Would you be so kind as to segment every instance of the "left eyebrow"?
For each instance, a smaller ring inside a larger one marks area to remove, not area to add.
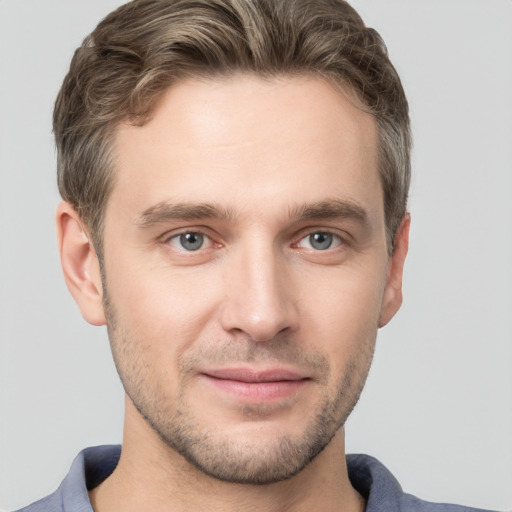
[[[364,225],[368,225],[368,215],[365,209],[358,204],[348,200],[328,200],[315,203],[309,203],[297,206],[290,210],[290,217],[300,220],[338,219],[342,220],[346,219],[353,220],[360,224]]]

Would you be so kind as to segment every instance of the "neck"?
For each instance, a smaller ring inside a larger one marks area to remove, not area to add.
[[[119,463],[112,475],[89,494],[95,512],[127,512],[145,510],[156,512],[173,512],[195,510],[208,510],[212,512],[227,512],[243,510],[250,512],[297,512],[313,510],[359,512],[364,511],[364,500],[351,486],[346,468],[343,428],[339,431],[323,452],[321,453],[298,474],[287,480],[270,484],[254,485],[238,484],[223,482],[206,475],[194,467],[180,455],[166,445],[138,414],[128,400],[122,452]]]

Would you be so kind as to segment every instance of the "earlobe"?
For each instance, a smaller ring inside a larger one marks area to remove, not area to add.
[[[410,214],[406,213],[403,218],[395,237],[393,253],[389,259],[385,291],[384,290],[383,300],[379,322],[379,327],[385,326],[393,317],[399,309],[402,303],[402,281],[404,264],[408,249],[410,218]]]
[[[57,209],[56,218],[56,223],[58,239],[58,245],[64,277],[68,288],[76,302],[85,320],[93,325],[102,325],[106,323],[103,305],[103,293],[99,261],[93,245],[78,214],[68,202],[62,202]]]

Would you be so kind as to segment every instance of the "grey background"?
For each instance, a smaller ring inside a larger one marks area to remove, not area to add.
[[[377,455],[395,474],[406,490],[423,498],[497,509],[512,509],[512,27],[511,0],[359,0],[353,2],[370,26],[377,28],[386,41],[410,99],[415,136],[414,177],[410,206],[413,220],[410,254],[405,271],[405,304],[395,320],[380,332],[374,365],[364,394],[347,426],[347,450]],[[9,509],[21,506],[55,489],[76,453],[87,445],[120,442],[122,429],[122,391],[110,357],[105,330],[85,324],[65,287],[58,262],[53,222],[58,197],[55,184],[55,164],[50,122],[52,104],[75,47],[105,14],[121,2],[112,0],[0,0],[0,508]]]

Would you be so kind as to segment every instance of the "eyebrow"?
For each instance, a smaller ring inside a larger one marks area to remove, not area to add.
[[[146,209],[137,216],[135,223],[140,229],[144,229],[156,225],[174,220],[190,220],[213,219],[233,221],[236,217],[234,210],[210,203],[191,203],[183,202],[175,203],[163,201]],[[314,203],[307,203],[289,208],[289,217],[295,221],[327,219],[351,219],[363,225],[367,224],[368,218],[366,210],[358,204],[348,200],[327,200]]]
[[[308,203],[293,208],[290,212],[290,217],[302,220],[333,219],[347,219],[354,220],[359,223],[365,225],[368,221],[368,216],[366,210],[358,204],[349,200],[328,200],[310,204]]]
[[[135,222],[138,227],[142,229],[158,224],[174,220],[189,220],[212,219],[229,220],[235,217],[234,212],[228,209],[213,204],[205,203],[172,203],[164,201],[145,209],[137,218]]]

